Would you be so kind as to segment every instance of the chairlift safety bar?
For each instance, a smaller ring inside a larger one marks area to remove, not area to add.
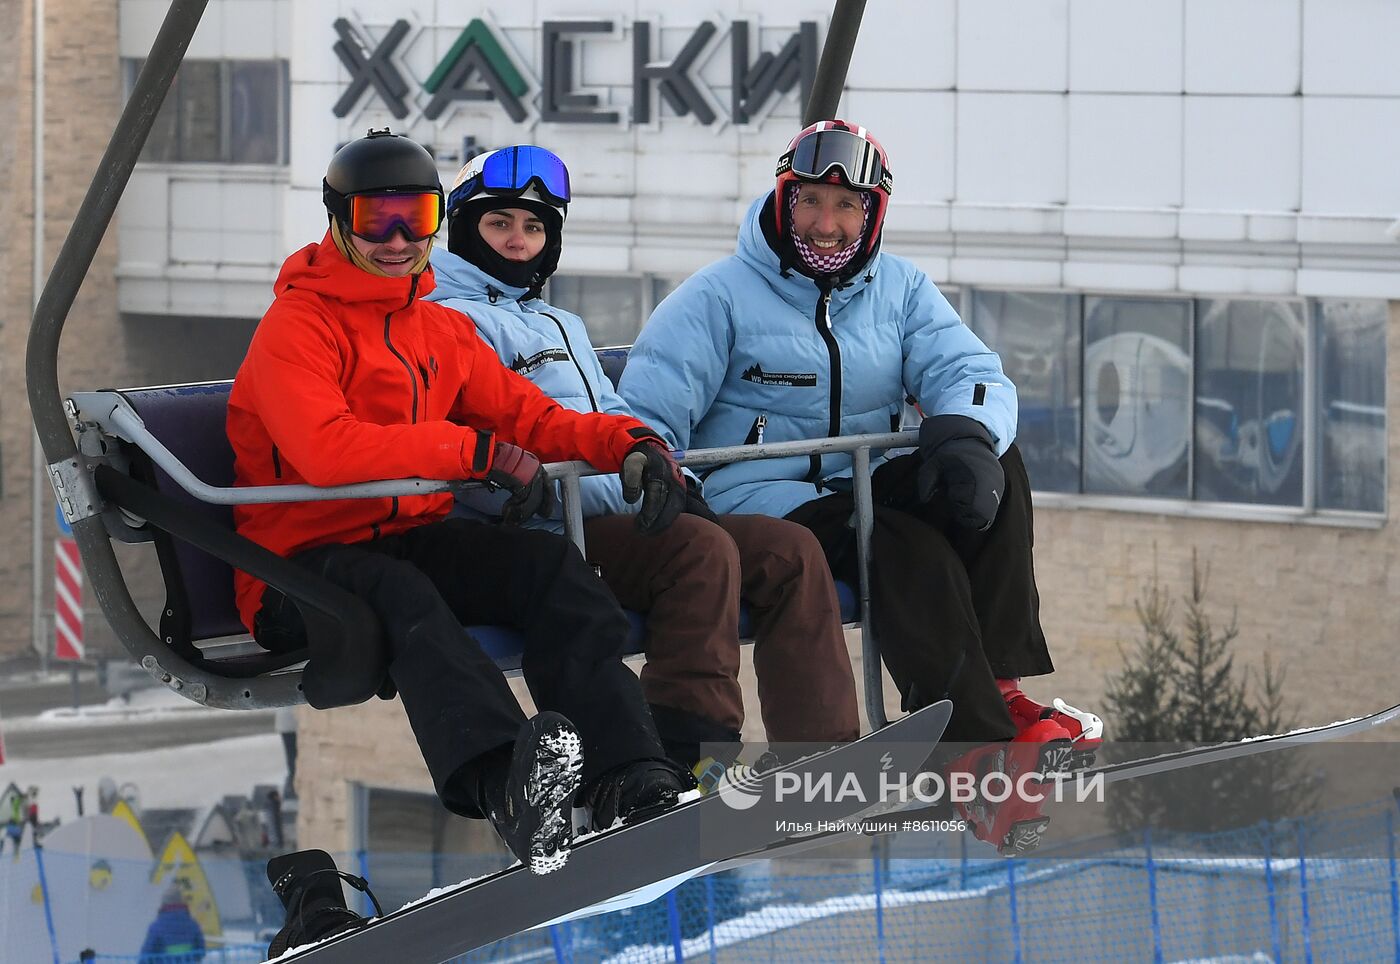
[[[475,483],[471,480],[396,479],[326,487],[299,484],[264,486],[223,487],[206,484],[175,457],[145,426],[139,415],[124,401],[118,400],[105,417],[97,416],[99,427],[138,447],[158,466],[191,495],[208,504],[239,505],[409,496],[451,492]],[[859,449],[892,449],[916,446],[918,432],[912,431],[870,434],[818,439],[676,451],[678,463],[690,467],[719,465],[742,461],[853,452]],[[608,474],[583,461],[550,462],[545,468],[550,478],[560,480]],[[74,397],[83,416],[91,418],[95,413],[83,409],[84,399],[108,393],[79,393]]]
[[[871,622],[869,575],[869,544],[873,527],[873,502],[870,479],[870,452],[913,447],[917,442],[917,431],[909,431],[677,451],[678,462],[686,466],[710,466],[757,460],[850,452],[853,458],[852,490],[856,533],[865,693],[868,720],[876,730],[888,722],[883,710],[883,685],[878,646]],[[203,482],[149,431],[140,417],[126,401],[113,393],[77,393],[71,413],[95,420],[98,428],[136,446],[188,493],[206,503],[225,505],[259,504],[420,495],[458,491],[477,483],[414,478],[322,487],[300,484],[273,486],[222,487]],[[561,483],[565,532],[581,551],[585,550],[579,479],[604,473],[583,460],[547,464],[547,475]]]

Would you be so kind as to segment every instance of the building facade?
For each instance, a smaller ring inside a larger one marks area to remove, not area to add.
[[[1400,25],[1400,6],[1380,0],[933,0],[868,8],[840,112],[882,138],[896,177],[885,245],[925,269],[1002,359],[1022,398],[1020,440],[1037,494],[1037,559],[1045,625],[1061,670],[1044,691],[1093,707],[1139,629],[1135,604],[1152,580],[1179,597],[1195,564],[1210,571],[1209,604],[1223,622],[1239,614],[1238,662],[1257,667],[1266,652],[1290,674],[1286,692],[1306,720],[1327,721],[1390,701],[1388,656],[1400,618],[1400,537],[1388,515],[1394,461],[1388,422],[1400,390],[1386,358],[1400,318],[1400,65],[1384,44]],[[724,0],[698,13],[639,3],[444,4],[415,0],[381,8],[334,0],[213,0],[68,328],[64,386],[231,376],[283,256],[323,233],[319,178],[334,147],[376,126],[409,134],[434,149],[446,182],[470,153],[519,141],[548,145],[570,164],[574,185],[568,244],[549,298],[584,315],[598,344],[628,344],[655,304],[689,272],[732,251],[736,226],[751,200],[771,188],[773,163],[796,128],[830,13],[829,2]],[[165,11],[158,0],[47,1],[46,200],[51,248],[76,205],[109,131],[82,118],[114,116]],[[301,715],[318,795],[303,807],[303,840],[336,850],[364,837],[354,787],[429,786],[395,706]],[[26,532],[31,489],[24,394],[13,377],[0,390],[5,518]],[[29,552],[1,556],[0,647],[29,644]],[[21,240],[4,277],[6,365],[18,366],[31,283]],[[27,33],[10,34],[0,85],[23,129],[34,130]],[[25,224],[29,158],[22,140],[6,144],[11,224]],[[32,2],[14,3],[19,24]]]

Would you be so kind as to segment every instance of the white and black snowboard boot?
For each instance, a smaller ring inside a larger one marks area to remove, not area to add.
[[[275,935],[268,949],[268,958],[275,958],[290,948],[311,943],[363,926],[367,919],[348,909],[341,885],[342,879],[368,895],[381,917],[382,910],[364,879],[339,871],[330,855],[323,850],[307,850],[275,857],[268,861],[267,875],[287,914],[283,928]]]
[[[582,741],[571,723],[561,714],[545,711],[525,723],[517,737],[508,769],[484,776],[481,796],[486,814],[507,846],[533,874],[546,874],[565,866],[573,839],[572,803],[581,783],[583,760]]]

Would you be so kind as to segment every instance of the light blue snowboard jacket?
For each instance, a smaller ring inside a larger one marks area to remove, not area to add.
[[[458,256],[436,247],[430,257],[437,285],[427,298],[465,313],[474,321],[479,335],[495,350],[503,365],[532,380],[545,393],[565,407],[576,411],[631,415],[631,411],[617,394],[594,353],[582,318],[537,299],[521,301],[527,289],[509,286]],[[581,506],[585,517],[636,512],[638,507],[623,501],[618,476],[606,475],[581,478]],[[459,515],[496,519],[508,493],[473,489],[458,498]],[[552,519],[532,518],[526,525],[563,532],[561,508],[557,505]]]
[[[631,412],[682,450],[897,430],[906,397],[914,399],[926,415],[953,413],[973,418],[988,428],[1000,456],[1015,439],[1018,398],[997,357],[966,327],[937,287],[908,260],[878,252],[853,281],[824,295],[812,278],[782,268],[759,223],[767,198],[754,202],[740,230],[736,254],[703,268],[673,291],[656,309],[636,341],[618,389]],[[841,452],[817,458],[800,457],[733,463],[705,475],[705,497],[716,512],[784,516],[803,503],[851,484],[852,456]]]

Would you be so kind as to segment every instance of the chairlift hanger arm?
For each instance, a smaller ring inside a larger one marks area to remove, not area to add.
[[[837,113],[841,94],[844,87],[851,57],[867,0],[836,0],[804,115],[803,125],[808,126],[820,120],[835,118]]]

